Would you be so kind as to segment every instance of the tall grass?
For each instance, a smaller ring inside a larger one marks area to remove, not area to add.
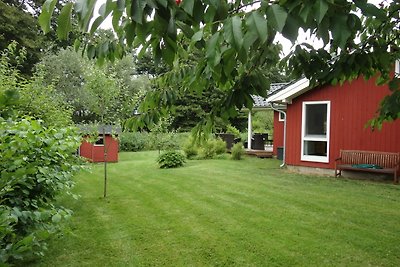
[[[400,262],[400,208],[400,187],[389,184],[373,182],[298,175],[279,169],[279,161],[268,159],[246,158],[240,161],[225,159],[189,161],[182,169],[159,169],[156,162],[157,152],[121,153],[119,164],[109,164],[109,198],[102,199],[102,165],[94,165],[92,173],[83,173],[76,177],[77,183],[76,192],[82,196],[79,202],[64,198],[62,203],[76,211],[69,225],[69,231],[58,239],[53,241],[47,254],[43,259],[30,264],[40,266],[122,266],[314,266],[398,266]]]

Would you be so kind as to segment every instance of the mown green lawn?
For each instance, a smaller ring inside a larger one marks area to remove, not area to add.
[[[68,230],[63,236],[51,241],[46,257],[32,264],[38,266],[294,266],[400,266],[400,186],[379,182],[362,181],[300,175],[279,169],[279,162],[271,159],[246,158],[240,162],[227,159],[189,161],[185,167],[176,169],[158,169],[155,160],[158,152],[139,152],[135,153],[121,153],[119,163],[109,165],[109,196],[103,200],[102,165],[94,165],[92,173],[83,173],[76,177],[77,185],[74,191],[82,196],[79,200],[63,199],[63,204],[73,209],[75,213],[68,225]]]

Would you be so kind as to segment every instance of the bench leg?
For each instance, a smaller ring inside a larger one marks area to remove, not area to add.
[[[339,170],[335,168],[335,177],[341,176],[341,170]]]
[[[397,169],[394,173],[394,184],[398,184],[399,182],[399,180],[397,174]]]

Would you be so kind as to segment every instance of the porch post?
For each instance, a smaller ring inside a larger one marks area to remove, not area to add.
[[[251,112],[249,109],[248,118],[248,136],[247,149],[251,149],[251,145],[252,133],[252,117]]]

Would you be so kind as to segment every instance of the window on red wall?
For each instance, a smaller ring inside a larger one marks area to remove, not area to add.
[[[305,161],[322,162],[329,162],[329,136],[330,114],[330,101],[313,101],[311,102],[303,102],[302,117],[302,129],[301,160]]]
[[[279,117],[279,121],[283,122],[284,120],[285,122],[285,117],[284,113],[280,112],[278,112]]]
[[[96,146],[104,146],[104,141],[103,136],[98,136],[98,138],[94,144]]]

